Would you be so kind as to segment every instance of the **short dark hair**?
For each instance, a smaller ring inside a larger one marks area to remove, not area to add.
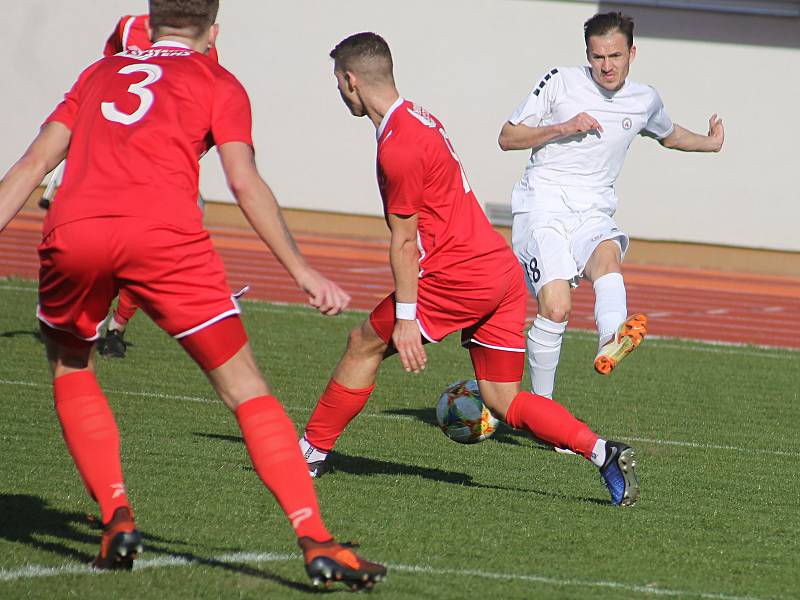
[[[190,30],[192,37],[197,37],[203,34],[215,22],[219,6],[219,0],[149,0],[149,21],[152,32],[154,38],[158,38],[165,29]]]
[[[392,78],[393,62],[391,52],[387,43],[380,35],[372,32],[362,32],[350,36],[341,41],[331,50],[329,55],[335,62],[336,68],[342,71],[354,70],[354,64],[365,59],[381,64],[380,71]]]
[[[627,37],[628,48],[633,47],[633,39],[634,23],[632,18],[618,11],[596,14],[584,23],[584,37],[587,48],[589,38],[593,36],[601,36],[618,31]]]

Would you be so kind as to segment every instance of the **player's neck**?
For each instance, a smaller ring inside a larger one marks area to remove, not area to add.
[[[368,116],[378,130],[385,115],[400,96],[396,88],[393,85],[392,87],[374,91],[365,102],[365,106]]]
[[[199,38],[195,38],[173,34],[168,34],[158,38],[155,42],[176,42],[187,46],[191,49],[201,53],[207,51],[209,43],[207,37]]]

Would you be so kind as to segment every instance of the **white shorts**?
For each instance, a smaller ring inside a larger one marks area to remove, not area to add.
[[[630,242],[627,234],[620,230],[610,215],[596,208],[587,211],[558,213],[548,212],[523,212],[514,215],[512,227],[512,244],[514,252],[524,269],[526,282],[531,293],[536,297],[544,285],[555,280],[567,280],[577,287],[577,278],[582,276],[587,262],[598,245],[605,240],[616,240],[623,260]]]

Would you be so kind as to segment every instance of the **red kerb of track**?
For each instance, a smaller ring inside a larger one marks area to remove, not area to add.
[[[793,348],[800,348],[800,278],[736,273],[627,263],[624,267],[629,313],[642,312],[649,316],[651,334],[701,340]],[[388,243],[383,239],[347,237],[299,232],[295,236],[301,250],[315,268],[338,283],[352,295],[351,308],[369,310],[393,288],[388,261]],[[307,300],[265,245],[249,230],[210,228],[213,240],[226,265],[231,287],[237,289],[247,284],[252,288],[247,298],[278,302],[303,303]],[[36,248],[41,239],[42,211],[23,210],[0,235],[0,276],[15,276],[34,279],[39,275]],[[574,293],[570,328],[594,330],[593,304],[594,298],[590,284],[584,282]],[[536,301],[530,300],[527,316],[531,319],[536,315]]]

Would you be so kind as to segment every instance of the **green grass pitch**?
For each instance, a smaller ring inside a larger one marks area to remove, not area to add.
[[[336,472],[315,483],[328,527],[341,539],[358,540],[365,557],[389,563],[389,578],[372,592],[375,598],[656,598],[771,599],[800,597],[800,397],[800,352],[650,339],[609,379],[592,372],[595,336],[574,331],[565,338],[556,397],[603,436],[625,441],[637,449],[642,498],[631,510],[612,507],[595,468],[585,460],[541,449],[524,435],[504,428],[491,440],[469,447],[450,442],[434,425],[434,404],[442,388],[456,380],[471,377],[470,361],[454,336],[436,347],[428,346],[429,368],[418,377],[404,373],[395,358],[384,363],[372,401],[341,438],[333,459]],[[126,360],[99,359],[98,372],[121,429],[123,463],[130,496],[147,546],[133,573],[95,573],[83,566],[96,553],[98,534],[85,516],[97,510],[85,493],[59,432],[42,346],[36,335],[34,282],[0,279],[0,598],[306,598],[318,593],[309,586],[289,524],[251,468],[234,418],[215,398],[206,380],[178,346],[141,314],[133,320],[126,338],[132,343]],[[327,319],[304,307],[244,302],[244,318],[260,365],[300,431],[345,344],[347,331],[365,317],[358,312]]]

